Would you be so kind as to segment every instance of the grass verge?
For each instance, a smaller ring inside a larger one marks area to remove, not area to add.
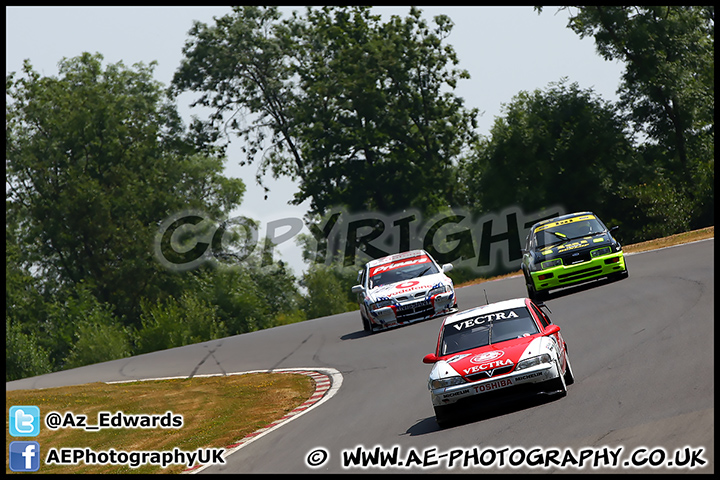
[[[116,384],[94,383],[85,385],[34,390],[6,391],[6,445],[13,441],[36,441],[40,446],[41,463],[38,473],[79,473],[106,474],[129,473],[180,473],[189,466],[173,465],[166,468],[150,465],[134,468],[124,465],[88,465],[81,463],[71,466],[48,464],[44,461],[50,448],[91,448],[96,452],[113,450],[120,451],[172,451],[174,447],[186,451],[194,451],[199,448],[223,448],[280,418],[308,399],[315,390],[314,380],[306,375],[286,373],[256,373],[252,374],[157,381],[146,381]],[[62,428],[55,430],[48,429],[43,420],[46,414],[53,411],[63,414],[87,415],[87,425],[97,425],[99,411],[110,412],[110,416],[120,411],[127,415],[163,415],[168,411],[183,417],[182,428],[145,428],[127,429],[109,428],[88,432],[79,428]],[[40,434],[35,437],[11,437],[9,433],[9,408],[15,405],[33,405],[39,407],[41,416]],[[9,454],[6,460],[6,473],[14,473],[9,469]]]

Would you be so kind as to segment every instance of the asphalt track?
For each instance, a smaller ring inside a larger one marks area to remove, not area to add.
[[[202,473],[375,473],[444,472],[563,473],[592,472],[635,473],[714,473],[714,238],[704,241],[628,256],[629,279],[569,290],[546,301],[568,345],[576,381],[566,397],[534,399],[483,412],[470,413],[456,425],[441,431],[436,425],[426,385],[430,366],[422,363],[422,356],[433,351],[441,319],[435,319],[372,335],[363,332],[358,311],[7,383],[6,390],[49,387],[84,383],[287,368],[329,368],[342,372],[342,387],[324,404],[228,456],[226,464],[207,467]],[[521,276],[457,289],[461,310],[490,302],[526,295]],[[349,454],[359,449],[371,454],[376,447],[388,452],[396,451],[403,465],[381,467],[370,462],[364,467],[343,465]],[[529,460],[552,451],[559,453],[546,467],[531,465]],[[310,468],[307,459],[319,451],[328,457],[317,468]],[[689,460],[694,452],[696,459],[680,467],[667,464]],[[583,452],[589,452],[581,467],[575,462]],[[616,467],[609,451],[618,453]],[[598,455],[601,462],[594,468],[591,463]]]

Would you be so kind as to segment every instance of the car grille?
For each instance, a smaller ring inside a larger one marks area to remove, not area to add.
[[[587,277],[593,276],[602,271],[602,266],[595,266],[593,267],[579,270],[569,273],[558,275],[558,280],[561,282],[568,282],[573,281]]]
[[[477,381],[482,380],[500,375],[506,374],[513,370],[515,364],[503,367],[485,371],[464,377],[469,381]]]
[[[406,295],[395,297],[398,302],[402,302],[418,298],[424,298],[426,294],[425,290],[424,292],[420,292],[413,294],[415,295]]]
[[[434,308],[430,301],[426,300],[421,302],[416,302],[406,305],[398,305],[396,312],[397,318],[400,321],[406,321],[424,317],[434,313]]]
[[[586,262],[591,260],[590,251],[586,251],[584,252],[577,252],[571,255],[563,257],[563,260],[566,265],[574,265],[580,263]]]

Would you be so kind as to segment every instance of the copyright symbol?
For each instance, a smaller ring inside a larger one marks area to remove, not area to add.
[[[211,260],[213,251],[212,247],[213,239],[217,229],[217,224],[205,212],[198,210],[187,210],[175,214],[164,220],[161,224],[155,237],[153,248],[156,259],[165,267],[174,271],[184,271],[193,269],[205,262]]]
[[[61,415],[56,412],[51,412],[46,415],[45,420],[46,426],[51,429],[55,430],[60,426],[62,419]]]
[[[325,464],[329,457],[329,453],[325,448],[319,447],[309,452],[306,458],[306,463],[309,467],[313,468],[317,468]]]

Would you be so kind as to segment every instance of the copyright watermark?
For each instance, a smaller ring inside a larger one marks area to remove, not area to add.
[[[518,207],[510,207],[498,212],[480,216],[472,215],[466,208],[453,208],[426,219],[418,210],[408,210],[392,215],[375,212],[349,213],[342,209],[333,209],[317,223],[308,223],[297,217],[281,218],[267,222],[262,236],[259,223],[245,217],[217,219],[200,210],[185,210],[170,216],[161,223],[156,234],[153,247],[155,257],[165,267],[174,271],[192,270],[207,262],[237,264],[249,260],[254,254],[261,267],[275,266],[274,248],[297,237],[305,229],[310,232],[308,245],[311,263],[343,267],[358,267],[373,259],[414,249],[425,249],[441,264],[452,263],[457,268],[466,268],[478,274],[488,274],[520,268],[521,249],[530,228],[534,223],[566,213],[562,206],[557,206],[527,214]]]
[[[323,466],[328,462],[329,458],[329,451],[321,446],[310,451],[306,456],[305,460],[308,467],[313,468],[319,468]]]
[[[340,457],[341,466],[344,470],[359,469],[363,470],[374,469],[463,469],[511,469],[526,468],[547,470],[552,469],[641,469],[639,468],[693,470],[705,468],[709,462],[704,456],[705,448],[688,446],[670,451],[662,447],[640,447],[630,450],[621,447],[549,448],[542,448],[475,446],[467,448],[458,447],[445,450],[435,447],[417,449],[412,447],[404,448],[397,445],[390,448],[379,446],[367,448],[361,445],[354,448],[342,450]]]

